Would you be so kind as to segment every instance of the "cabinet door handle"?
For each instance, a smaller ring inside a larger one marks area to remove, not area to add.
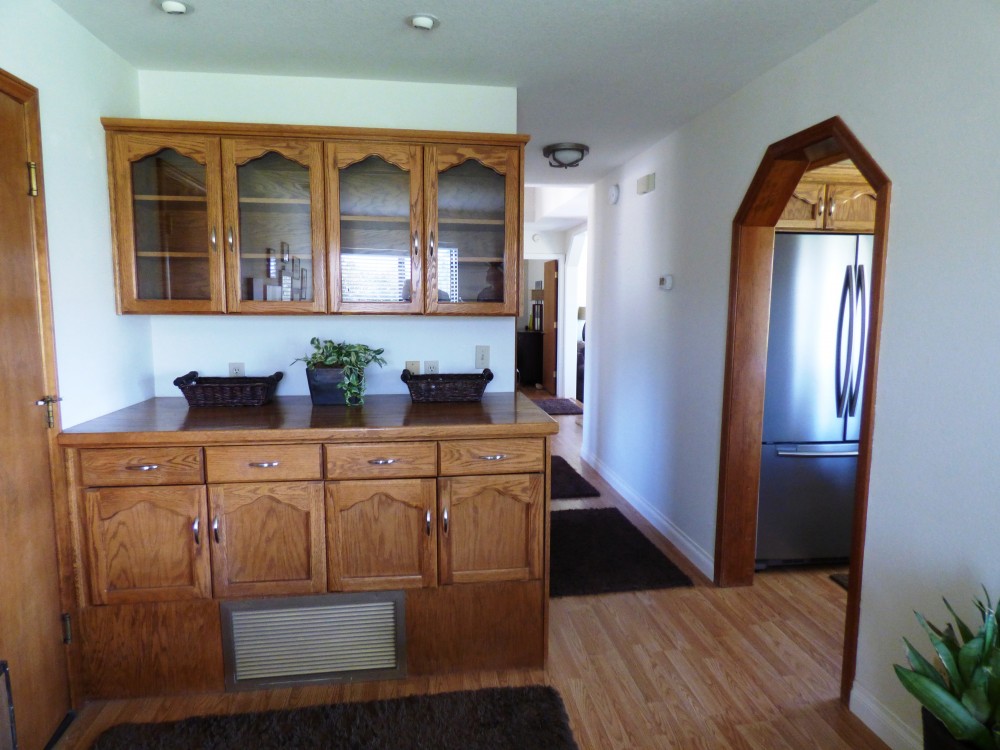
[[[213,225],[210,237],[210,243],[211,249],[213,253],[217,252],[217,228]]]
[[[234,230],[231,225],[228,230],[227,237],[228,248],[231,253],[234,252],[235,246]]]
[[[443,511],[442,520],[443,528],[443,532],[448,535],[449,529],[449,510],[446,506]]]
[[[432,526],[432,514],[430,510],[427,510],[425,519],[426,523],[426,532],[427,536],[431,536]]]
[[[125,466],[125,470],[136,471],[140,471],[145,472],[158,470],[160,468],[158,464],[144,464],[140,465],[129,465]]]
[[[429,256],[433,257],[435,249],[435,242],[434,233],[432,230],[429,235]]]
[[[413,233],[413,254],[416,258],[419,254],[420,245],[419,236],[419,232],[415,230]]]
[[[251,462],[247,465],[252,468],[259,468],[263,469],[279,467],[280,461],[266,461],[264,462]]]
[[[196,517],[193,522],[192,527],[193,532],[194,536],[194,541],[196,546],[200,546],[200,518]]]
[[[390,465],[396,463],[398,459],[390,458],[378,458],[369,460],[368,463],[374,465]]]
[[[219,524],[219,519],[217,515],[213,520],[212,524],[212,528],[214,539],[216,543],[220,543]]]
[[[494,455],[489,455],[479,456],[479,460],[490,461],[500,461],[504,460],[508,458],[508,454],[496,454]]]

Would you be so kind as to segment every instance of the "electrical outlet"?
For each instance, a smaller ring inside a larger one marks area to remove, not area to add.
[[[420,360],[406,360],[405,363],[405,369],[409,370],[411,374],[416,375],[420,374]]]
[[[439,362],[436,360],[425,360],[424,362],[425,374],[439,374]]]
[[[484,369],[489,367],[490,353],[490,347],[487,345],[477,345],[475,352],[475,369]]]
[[[230,362],[228,366],[229,370],[229,377],[245,377],[245,366],[243,362]]]

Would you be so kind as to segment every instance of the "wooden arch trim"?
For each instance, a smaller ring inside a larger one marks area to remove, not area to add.
[[[775,225],[805,171],[849,158],[877,193],[876,204],[867,362],[856,485],[841,690],[841,700],[847,703],[855,671],[864,543],[871,458],[891,183],[865,148],[839,117],[834,117],[768,146],[733,222],[729,309],[724,387],[715,555],[715,583],[720,586],[749,585],[753,582],[768,328]]]

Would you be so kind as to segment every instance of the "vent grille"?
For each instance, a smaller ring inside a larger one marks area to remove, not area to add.
[[[312,682],[397,677],[405,674],[403,592],[372,592],[222,603],[227,688],[241,689]]]

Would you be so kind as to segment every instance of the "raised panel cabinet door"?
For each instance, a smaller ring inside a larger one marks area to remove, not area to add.
[[[108,135],[110,183],[118,309],[125,313],[180,313],[221,312],[225,310],[224,273],[222,250],[222,200],[219,139],[210,137],[178,134],[112,134]]]
[[[328,142],[326,148],[328,199],[328,231],[330,239],[330,285],[332,308],[336,312],[393,313],[420,313],[423,309],[423,253],[426,242],[422,219],[422,146],[409,144],[373,143],[354,144]]]
[[[460,146],[438,145],[425,149],[425,222],[427,229],[425,311],[439,314],[516,315],[522,230],[521,221],[521,150],[513,147],[493,146]]]
[[[277,482],[210,485],[210,535],[212,546],[212,580],[216,598],[265,595],[294,595],[326,592],[326,550],[323,513],[323,486],[321,482]]]
[[[540,578],[543,570],[544,474],[523,474],[444,478],[438,480],[439,515],[439,579],[441,584],[528,580]]]
[[[222,164],[225,223],[223,243],[225,248],[228,308],[231,312],[268,313],[313,313],[327,311],[322,142],[312,141],[226,138],[222,140]]]
[[[874,232],[874,227],[877,192],[865,181],[854,183],[843,183],[831,184],[828,189],[827,229],[848,232]]]
[[[780,230],[818,230],[823,228],[826,209],[826,191],[827,187],[825,181],[815,181],[803,179],[796,187],[783,212],[777,223],[776,228]]]
[[[91,599],[94,604],[124,604],[144,602],[199,599],[211,597],[210,560],[206,531],[207,511],[204,486],[91,488],[84,495],[87,565],[91,589]]]
[[[437,529],[435,479],[393,479],[336,481],[327,483],[327,526],[329,557],[330,590],[352,591],[429,587],[435,586],[437,569],[436,550]]]

